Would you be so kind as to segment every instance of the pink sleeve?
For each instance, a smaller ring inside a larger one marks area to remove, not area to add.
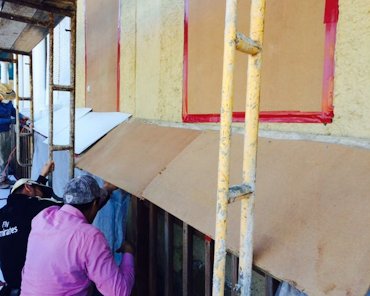
[[[90,280],[94,282],[99,292],[105,295],[119,295],[126,296],[130,295],[134,282],[134,260],[132,254],[124,253],[121,265],[118,267],[114,261],[112,254],[102,233],[97,232],[87,245],[85,261],[88,276]]]

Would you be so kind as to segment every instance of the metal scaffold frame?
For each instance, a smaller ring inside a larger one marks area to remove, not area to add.
[[[52,160],[54,151],[68,150],[70,152],[69,175],[71,179],[74,175],[75,118],[75,79],[76,57],[76,5],[75,1],[62,1],[55,3],[48,1],[41,3],[37,1],[6,0],[3,2],[8,2],[14,5],[27,8],[34,9],[48,13],[49,19],[45,21],[30,17],[2,11],[0,13],[0,17],[11,22],[21,22],[28,25],[46,29],[49,34],[49,159]],[[28,167],[32,166],[32,158],[34,146],[34,136],[33,129],[25,126],[22,131],[20,130],[19,111],[19,103],[21,100],[30,102],[30,118],[32,123],[34,121],[33,86],[33,69],[32,50],[22,50],[11,48],[0,48],[1,52],[12,54],[12,58],[0,58],[1,61],[15,63],[16,99],[16,156],[18,164],[22,167]],[[67,86],[54,84],[54,67],[53,63],[54,47],[54,29],[57,23],[54,20],[54,15],[58,15],[58,22],[62,17],[66,16],[71,18],[71,26],[70,30],[71,35],[70,44],[70,57],[71,61],[70,72],[70,85]],[[53,145],[54,131],[54,108],[53,99],[54,91],[65,91],[70,92],[70,130],[69,145]],[[19,55],[25,56],[29,57],[30,85],[30,97],[27,98],[19,97]],[[30,153],[31,157],[24,162],[21,158],[21,138],[30,137]],[[49,181],[51,184],[52,175]],[[32,31],[29,35],[32,37]]]
[[[54,54],[53,56],[54,48],[54,15],[49,12],[49,18],[51,25],[49,28],[49,160],[53,160],[53,151],[62,151],[67,150],[70,152],[69,163],[69,179],[73,178],[74,174],[74,158],[75,136],[75,73],[76,61],[75,57],[76,47],[76,17],[75,13],[71,15],[71,31],[70,51],[71,55],[70,76],[70,85],[58,85],[54,84]],[[54,145],[54,91],[65,91],[70,93],[70,120],[69,141],[69,145]],[[50,180],[52,180],[51,176]]]
[[[218,174],[217,193],[216,224],[215,247],[212,296],[223,296],[225,283],[226,245],[227,219],[228,204],[237,200],[241,200],[241,204],[239,264],[239,274],[238,283],[234,288],[237,293],[244,296],[250,295],[252,271],[253,247],[253,231],[257,151],[259,116],[259,103],[261,79],[261,48],[263,40],[265,7],[266,0],[252,0],[250,12],[250,39],[237,31],[237,0],[227,0],[226,4],[225,25],[222,93]],[[249,54],[248,63],[244,143],[243,166],[243,183],[229,188],[230,166],[231,131],[233,104],[235,52],[237,50]]]
[[[29,126],[24,126],[25,132],[21,130],[20,126],[19,113],[20,100],[26,101],[30,101],[30,118],[31,122],[34,122],[34,110],[33,89],[32,54],[25,55],[29,57],[30,92],[30,98],[20,97],[19,96],[19,56],[17,53],[14,60],[15,67],[16,95],[16,126],[15,130],[16,134],[16,159],[18,164],[22,167],[32,167],[32,157],[34,150],[34,143],[33,139],[34,139],[33,129],[28,127]],[[31,145],[30,149],[30,153],[31,157],[25,163],[21,159],[21,137],[31,137],[30,145]]]

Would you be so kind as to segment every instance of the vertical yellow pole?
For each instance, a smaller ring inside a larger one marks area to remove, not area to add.
[[[236,22],[237,4],[237,0],[227,0],[226,5],[224,43],[223,74],[222,91],[221,114],[218,173],[217,196],[216,221],[215,249],[213,275],[212,296],[224,296],[225,273],[226,251],[226,230],[229,186],[230,147],[231,145],[231,130],[233,103],[233,88],[234,82],[233,77],[235,58]]]
[[[29,79],[30,87],[30,120],[33,125],[34,121],[34,106],[33,87],[33,58],[32,51],[29,56],[29,69],[30,81]],[[32,161],[34,153],[34,131],[31,127],[30,131],[31,137],[30,143],[31,163],[30,163],[32,166]]]
[[[69,153],[70,151],[69,168],[69,177],[71,180],[74,176],[74,165],[75,135],[75,113],[76,91],[76,76],[75,78],[76,70],[76,15],[76,11],[74,11],[70,19],[71,25],[70,24],[71,29],[70,50],[70,63],[71,61],[70,70],[70,83],[71,87],[70,98],[70,138],[69,142],[70,148]]]
[[[19,56],[17,53],[15,56],[15,61],[14,65],[15,69],[15,79],[16,85],[15,89],[16,95],[16,108],[15,106],[16,112],[16,123],[15,127],[16,141],[16,155],[17,163],[21,166],[22,166],[21,157],[20,143],[21,139],[20,138],[21,136],[19,116],[20,103],[19,94]]]
[[[49,142],[49,160],[51,161],[53,160],[54,134],[54,95],[53,91],[54,79],[54,15],[51,13],[49,13],[49,19],[50,23],[49,28],[49,136],[48,140]],[[53,175],[51,171],[48,180],[49,186],[52,187]]]
[[[256,170],[257,147],[258,137],[259,114],[261,75],[261,52],[255,55],[249,55],[248,60],[247,87],[246,101],[245,122],[244,154],[243,161],[243,183],[251,185],[253,193],[247,199],[243,199],[241,203],[241,229],[239,259],[239,284],[241,295],[245,296],[250,294],[252,272],[253,250],[253,235],[254,213]],[[250,16],[251,23],[250,28],[250,38],[258,43],[262,47],[264,28],[265,0],[252,0]]]

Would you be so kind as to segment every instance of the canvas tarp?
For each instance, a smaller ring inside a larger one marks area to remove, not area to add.
[[[122,124],[111,132],[77,161],[77,167],[83,169],[104,179],[134,195],[140,197],[143,191],[153,178],[162,172],[170,161],[176,156],[195,138],[201,133],[199,131],[161,127],[143,123],[137,120],[132,120],[124,124]]]

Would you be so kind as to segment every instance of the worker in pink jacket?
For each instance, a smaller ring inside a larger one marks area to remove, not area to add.
[[[95,179],[90,176],[85,175],[72,179],[67,185],[63,197],[65,205],[60,208],[53,206],[39,213],[32,221],[32,228],[28,242],[26,260],[22,275],[21,295],[25,296],[30,295],[38,296],[43,295],[53,295],[57,296],[68,295],[82,296],[89,295],[93,281],[100,293],[106,296],[121,296],[130,295],[134,282],[134,260],[132,247],[125,242],[120,249],[124,254],[120,266],[116,265],[111,251],[104,236],[98,229],[91,225],[98,211],[107,200],[107,192],[99,187]]]

